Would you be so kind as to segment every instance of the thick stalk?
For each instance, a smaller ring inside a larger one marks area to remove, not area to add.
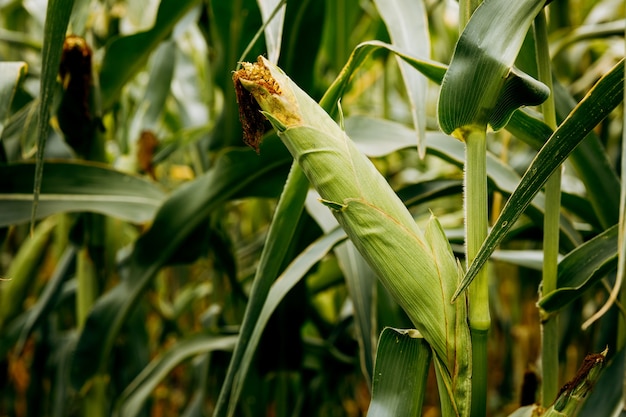
[[[487,185],[486,162],[486,131],[482,129],[471,130],[466,136],[465,191],[466,255],[468,266],[475,257],[487,235],[488,229]],[[471,416],[486,416],[487,371],[487,340],[490,323],[488,284],[487,268],[483,267],[469,287],[469,322],[472,344],[472,385]]]
[[[546,200],[545,207],[543,249],[542,294],[546,295],[555,290],[557,286],[557,274],[559,247],[559,234],[561,195],[561,173],[559,169],[548,180],[545,187]],[[541,351],[542,373],[542,405],[548,407],[556,397],[559,387],[558,338],[558,316],[552,316],[542,323],[542,347]],[[538,71],[538,78],[552,90],[551,64],[548,45],[547,26],[544,10],[536,18],[534,24],[534,32],[536,43],[536,55]],[[542,110],[546,124],[556,130],[556,115],[553,95],[542,106]]]

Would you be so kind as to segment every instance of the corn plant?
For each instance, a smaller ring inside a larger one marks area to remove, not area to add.
[[[530,0],[509,1],[359,0],[292,1],[288,0],[82,2],[51,0],[0,4],[0,266],[0,414],[12,416],[139,415],[414,416],[617,416],[623,403],[624,353],[623,284],[624,142],[624,4],[613,1]]]

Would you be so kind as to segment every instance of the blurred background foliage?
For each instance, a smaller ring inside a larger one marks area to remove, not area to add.
[[[244,146],[231,77],[240,59],[252,61],[261,53],[275,60],[311,96],[319,100],[362,41],[393,41],[381,13],[385,3],[362,0],[290,0],[266,29],[278,31],[279,44],[259,32],[279,1],[80,0],[73,3],[66,42],[54,88],[36,226],[29,230],[38,136],[37,122],[42,70],[48,63],[44,54],[46,0],[0,0],[0,63],[25,62],[17,70],[0,66],[0,83],[11,90],[0,107],[0,416],[140,415],[145,416],[212,415],[245,310],[258,261],[292,159],[270,132],[258,154]],[[241,416],[359,416],[367,414],[376,337],[384,326],[410,327],[410,323],[359,259],[328,250],[301,277],[280,303],[266,326],[235,413]],[[459,257],[463,257],[462,144],[437,133],[436,110],[438,85],[430,80],[420,108],[425,111],[427,156],[420,158],[410,101],[397,59],[386,49],[378,49],[360,63],[341,102],[347,132],[371,158],[421,223],[433,213],[440,219]],[[491,335],[489,401],[491,416],[502,416],[535,399],[540,319],[536,306],[541,264],[541,209],[524,216],[491,261],[493,325]],[[624,1],[553,0],[549,8],[554,74],[563,101],[561,119],[624,54]],[[586,353],[615,346],[616,307],[584,332],[579,326],[605,303],[614,275],[614,260],[561,312],[561,382],[571,379]],[[508,192],[504,174],[520,178],[538,147],[520,140],[513,130],[490,134],[489,146],[495,168],[490,171],[490,210],[495,219]],[[571,165],[565,165],[563,212],[576,237],[562,240],[563,255],[606,229],[586,195],[590,186]],[[447,64],[458,36],[458,5],[454,1],[424,0],[425,16],[405,16],[405,23],[424,19],[430,45],[407,45],[423,57]],[[608,162],[614,194],[607,196],[607,205],[617,202],[623,119],[621,105],[594,130],[592,139],[601,144],[600,163]],[[284,267],[330,231],[323,217],[326,209],[311,198],[298,224]],[[437,390],[431,374],[423,415],[438,416]],[[519,67],[533,74],[532,38],[518,59]],[[92,405],[101,410],[96,414],[86,414]]]

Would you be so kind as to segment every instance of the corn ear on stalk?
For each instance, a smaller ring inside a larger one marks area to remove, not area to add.
[[[406,312],[416,327],[435,352],[439,380],[444,384],[448,399],[442,399],[442,409],[450,410],[443,415],[469,415],[471,353],[469,330],[467,323],[465,299],[461,297],[454,305],[450,301],[462,274],[438,221],[431,219],[424,234],[402,202],[366,156],[359,152],[345,133],[320,106],[297,86],[277,67],[261,57],[256,63],[245,63],[233,76],[239,104],[245,142],[258,151],[264,129],[262,115],[270,122],[321,197],[323,204],[330,208],[341,225],[387,289]]]

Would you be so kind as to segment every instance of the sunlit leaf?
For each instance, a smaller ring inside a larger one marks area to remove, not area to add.
[[[155,24],[150,30],[126,36],[116,38],[107,46],[105,55],[103,59],[100,74],[100,82],[102,106],[105,111],[109,109],[126,83],[142,69],[151,53],[169,36],[176,23],[199,1],[196,0],[163,0],[160,4]]]
[[[486,128],[488,123],[497,128],[503,127],[514,109],[524,104],[537,104],[545,100],[549,92],[544,86],[526,76],[520,77],[513,69],[513,64],[532,21],[545,4],[546,0],[528,0],[512,2],[504,0],[484,1],[476,10],[469,21],[456,46],[452,60],[443,81],[438,106],[438,116],[441,129],[449,134],[459,129],[474,127]]]
[[[420,416],[424,399],[427,389],[427,379],[431,358],[430,347],[417,331],[396,329],[387,327],[381,333],[378,344],[372,392],[372,398],[367,415],[373,417]]]
[[[429,59],[430,55],[430,40],[427,16],[424,3],[420,1],[406,0],[376,0],[375,4],[386,26],[394,45],[403,51],[417,58]],[[425,151],[424,143],[426,128],[426,107],[427,81],[425,77],[413,69],[409,63],[396,56],[406,89],[415,131],[417,135],[417,144],[422,157]]]

